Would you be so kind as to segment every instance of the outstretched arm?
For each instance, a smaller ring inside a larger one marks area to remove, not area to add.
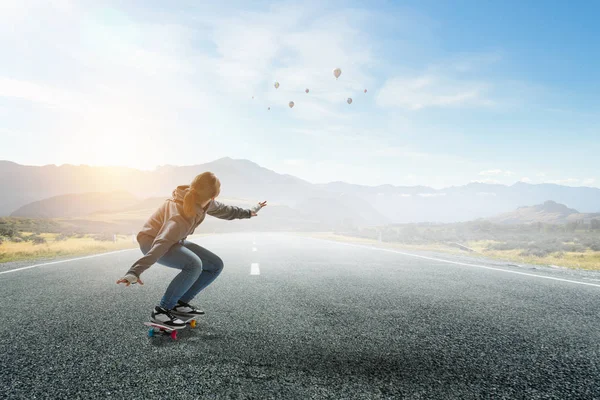
[[[252,217],[257,215],[258,210],[265,206],[266,206],[266,202],[259,203],[259,204],[251,209],[245,209],[236,206],[226,205],[217,201],[213,200],[209,205],[207,210],[207,214],[217,218],[229,220],[238,219],[244,219]]]

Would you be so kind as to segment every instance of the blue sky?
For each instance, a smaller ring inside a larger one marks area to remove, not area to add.
[[[268,168],[316,182],[343,181],[361,184],[427,185],[438,188],[478,181],[511,184],[520,180],[533,183],[552,182],[575,186],[600,186],[600,51],[600,30],[593,17],[600,14],[599,2],[483,1],[323,2],[214,2],[102,1],[8,1],[0,3],[0,158],[30,165],[60,164],[119,165],[147,169],[166,164],[179,165],[198,164],[226,156],[249,159]],[[340,66],[343,75],[336,81],[331,70]]]

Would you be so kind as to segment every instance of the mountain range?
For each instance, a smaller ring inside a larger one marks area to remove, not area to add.
[[[421,186],[398,186],[390,185],[368,186],[337,182],[325,184],[314,184],[293,176],[274,172],[248,160],[222,158],[208,163],[191,166],[161,166],[150,172],[122,167],[97,167],[68,165],[26,166],[7,161],[0,161],[0,216],[51,216],[74,217],[105,210],[123,210],[129,207],[139,208],[139,204],[150,198],[166,199],[177,185],[189,183],[197,173],[213,171],[222,182],[221,197],[253,202],[263,200],[286,209],[288,213],[314,220],[363,225],[378,225],[386,223],[427,222],[457,222],[491,217],[533,204],[542,204],[549,200],[563,204],[582,213],[593,213],[600,210],[600,188],[572,187],[550,184],[517,183],[509,186],[480,183],[437,189]]]

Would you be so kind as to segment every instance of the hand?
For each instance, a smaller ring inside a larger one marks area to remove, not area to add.
[[[134,284],[139,283],[140,285],[144,285],[144,284],[141,279],[137,278],[136,276],[131,274],[128,274],[116,281],[117,284],[124,283],[125,283],[126,287],[130,286],[130,284]]]
[[[267,206],[267,201],[263,201],[258,203],[259,207],[258,210],[260,210],[262,208]],[[257,212],[253,210],[251,210],[251,216],[253,217],[257,216]]]

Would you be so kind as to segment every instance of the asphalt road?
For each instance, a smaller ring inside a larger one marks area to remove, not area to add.
[[[276,234],[231,234],[200,238],[198,242],[221,256],[225,262],[224,273],[194,301],[207,312],[196,329],[185,329],[174,342],[168,336],[148,338],[144,323],[176,271],[156,264],[142,276],[146,285],[127,288],[114,283],[141,254],[135,250],[0,274],[0,399],[214,399],[218,398],[327,399],[448,399],[453,398],[600,399],[600,281],[571,272],[567,278],[542,269],[530,270],[487,264],[481,260],[446,258],[459,264],[386,251]],[[0,272],[13,270],[20,266],[4,265]]]

